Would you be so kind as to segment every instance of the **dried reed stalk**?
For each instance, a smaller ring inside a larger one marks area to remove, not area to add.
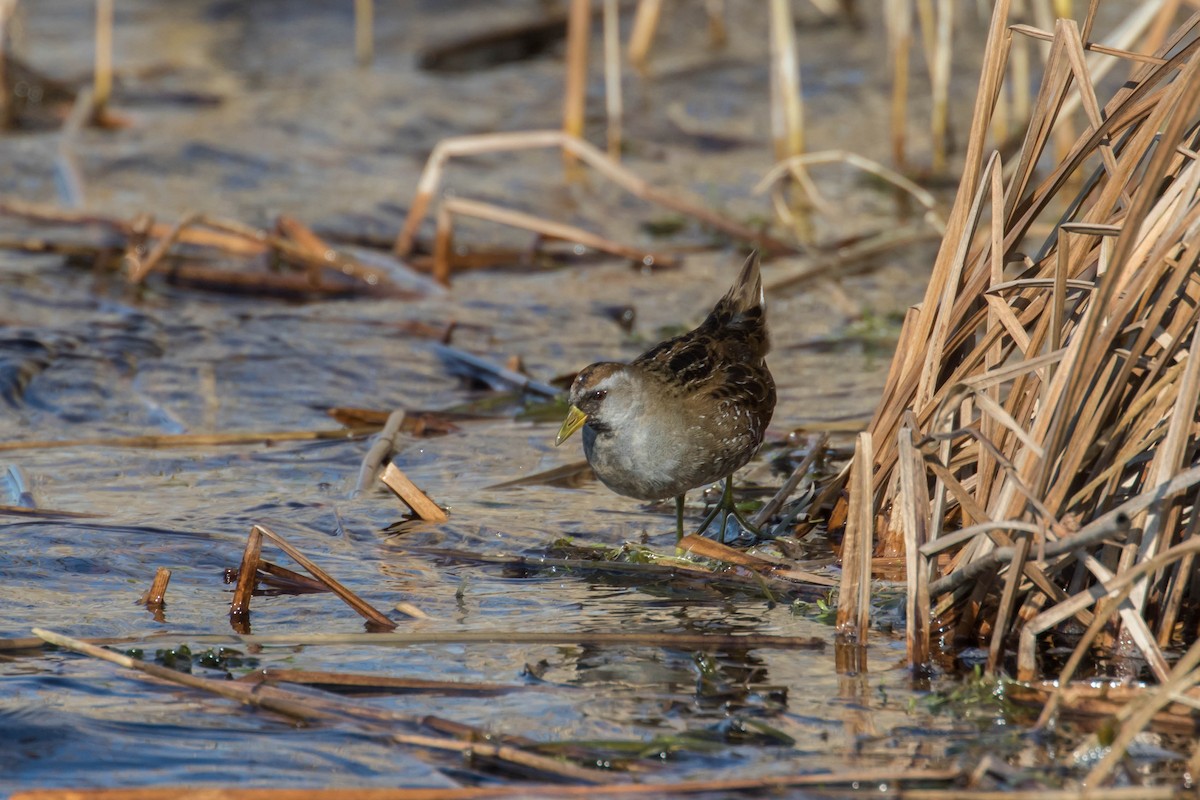
[[[695,218],[706,225],[734,237],[753,243],[766,253],[793,252],[793,247],[749,227],[736,222],[672,191],[657,188],[631,170],[607,157],[604,153],[582,139],[554,130],[544,130],[456,137],[442,140],[434,148],[423,171],[407,216],[394,246],[394,253],[403,259],[412,252],[418,227],[426,215],[441,182],[446,163],[453,157],[486,153],[551,148],[556,147],[569,152],[636,197]]]
[[[437,211],[433,276],[442,285],[449,286],[452,269],[451,259],[452,225],[453,215],[473,217],[535,232],[546,238],[570,241],[600,251],[637,261],[645,266],[675,266],[679,260],[665,254],[652,252],[635,246],[622,244],[574,226],[541,218],[533,215],[466,198],[446,198]]]
[[[615,161],[620,161],[622,144],[623,100],[621,72],[620,33],[620,13],[618,0],[603,0],[603,30],[605,93],[607,125],[606,139],[608,156]]]
[[[10,56],[11,39],[10,35],[12,19],[15,13],[17,5],[17,0],[0,0],[0,130],[6,130],[12,127],[16,120],[16,113],[12,93],[11,79],[8,67]]]
[[[610,773],[539,754],[507,742],[511,737],[496,736],[478,728],[433,717],[412,717],[320,696],[310,692],[301,693],[263,684],[205,678],[140,660],[44,629],[36,628],[32,632],[46,642],[168,682],[207,692],[242,704],[262,708],[303,722],[340,723],[369,734],[386,736],[392,742],[470,755],[493,761],[519,774],[537,773],[562,781],[587,784],[608,782]],[[454,736],[436,736],[396,731],[399,726],[418,730],[426,726],[452,729]],[[291,794],[288,790],[271,790],[277,798]],[[174,796],[188,796],[176,787]],[[198,796],[212,796],[207,788]]]
[[[113,69],[112,64],[114,17],[114,0],[96,0],[96,4],[94,69],[91,110],[97,119],[102,116],[110,98],[113,82]]]
[[[790,0],[770,0],[769,9],[770,16],[771,92],[771,128],[776,161],[803,154],[804,149],[803,108],[799,66],[796,54],[795,32]]]
[[[590,771],[604,779],[595,785],[567,785],[545,782],[445,788],[392,788],[386,787],[315,789],[298,789],[170,786],[74,789],[33,789],[12,794],[12,800],[340,800],[350,794],[361,800],[498,800],[510,798],[568,798],[661,797],[721,794],[781,793],[788,788],[855,787],[872,784],[905,786],[909,784],[950,783],[964,776],[958,769],[923,769],[881,768],[772,776],[663,782],[641,780],[637,783],[617,782],[599,770]],[[1088,794],[1088,800],[1167,800],[1180,795],[1149,789],[1145,795],[1121,792],[1114,794]],[[483,758],[498,748],[478,741],[458,744],[455,748],[466,757]],[[432,747],[450,740],[396,734],[392,741]],[[1083,793],[1050,792],[1036,797],[1051,800],[1083,800]],[[543,767],[555,762],[542,756],[535,763],[532,753],[517,751],[529,758],[516,764]],[[994,796],[1002,800],[1023,800],[1035,796],[1028,792]],[[975,798],[978,794],[955,789],[962,794],[944,794],[935,796]],[[930,797],[932,789],[918,794],[904,788],[904,797]],[[560,766],[556,773],[565,779],[573,777]]]
[[[1082,27],[1061,18],[1048,31],[1010,25],[1010,2],[1000,0],[994,8],[960,187],[924,301],[909,314],[869,432],[875,445],[870,486],[861,485],[863,452],[856,452],[847,500],[838,500],[830,515],[862,530],[861,509],[874,506],[884,543],[903,541],[909,573],[909,659],[916,666],[937,649],[931,632],[951,625],[989,649],[989,671],[1016,668],[1022,679],[1037,676],[1037,637],[1072,619],[1113,636],[1119,626],[1161,682],[1176,679],[1161,648],[1194,639],[1200,605],[1191,573],[1200,541],[1200,203],[1200,13],[1176,28],[1152,55],[1131,52],[1130,31],[1145,30],[1154,16],[1141,13],[1128,19],[1100,45],[1092,41],[1093,3]],[[1001,93],[1013,34],[1049,40],[1042,78],[1020,149],[1006,166],[985,146]],[[1132,73],[1105,98],[1091,57],[1123,59]],[[1053,144],[1064,131],[1079,130],[1060,155]],[[843,474],[822,487],[825,498],[847,483]],[[944,575],[933,574],[938,558],[945,559]]]
[[[256,532],[263,537],[270,540],[303,567],[329,590],[361,616],[367,620],[370,625],[379,630],[390,631],[397,627],[395,623],[364,600],[335,579],[302,553],[283,537],[265,526],[256,524],[251,528],[250,539],[254,537]],[[251,551],[248,540],[247,552]]]
[[[163,611],[165,607],[165,596],[171,575],[171,571],[164,567],[158,567],[150,588],[139,598],[138,603],[157,614]]]
[[[421,490],[393,463],[389,463],[385,469],[381,477],[382,482],[386,485],[422,520],[436,522],[444,522],[449,520],[445,511],[438,506]]]
[[[629,39],[628,56],[631,64],[639,71],[645,71],[648,58],[648,53],[656,31],[662,8],[662,0],[639,0],[635,12]]]
[[[910,0],[885,0],[884,8],[892,86],[890,113],[890,133],[892,148],[892,162],[896,169],[902,171],[907,170],[906,137],[907,110],[909,103],[909,66],[912,43],[912,14]]]
[[[563,132],[568,136],[582,138],[584,133],[588,69],[588,57],[591,22],[590,0],[569,0],[569,11],[567,24],[566,63],[563,108]],[[569,168],[576,165],[576,157],[569,151],[563,151],[564,164]]]
[[[374,54],[374,0],[354,0],[355,44],[356,62],[363,67],[369,66],[373,62]]]
[[[246,543],[237,574],[237,580],[231,601],[229,614],[232,627],[239,633],[250,633],[249,623],[250,603],[256,583],[262,544],[262,533],[258,526],[252,526],[248,534]]]
[[[316,441],[345,438],[349,439],[362,437],[378,430],[380,426],[363,426],[349,429],[304,431],[250,432],[237,432],[210,434],[172,434],[117,437],[100,437],[88,439],[36,440],[0,442],[0,452],[35,449],[90,447],[164,448],[226,446],[248,444],[270,444],[286,441]]]
[[[865,431],[858,436],[849,478],[852,505],[842,544],[842,581],[840,586],[836,625],[839,637],[858,646],[866,645],[869,626],[871,569],[871,556],[873,549],[875,518],[870,488],[873,445],[871,435]]]

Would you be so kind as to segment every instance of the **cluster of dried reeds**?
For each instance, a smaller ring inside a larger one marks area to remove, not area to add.
[[[845,522],[850,547],[882,555],[905,554],[908,566],[910,662],[925,665],[940,640],[988,645],[990,671],[1007,667],[1016,644],[1016,672],[1025,679],[1038,675],[1038,637],[1073,621],[1085,629],[1063,677],[1068,677],[1091,647],[1128,637],[1159,682],[1178,681],[1194,660],[1190,651],[1173,670],[1163,648],[1194,641],[1200,610],[1194,566],[1200,472],[1197,406],[1200,396],[1200,299],[1200,164],[1200,14],[1188,20],[1151,56],[1089,44],[1095,2],[1082,25],[1058,19],[1052,32],[1009,26],[1010,2],[995,4],[961,185],[923,304],[910,309],[875,419],[860,438],[853,467],[826,488],[830,497],[850,481],[848,498],[834,505],[832,523]],[[1012,159],[985,150],[1014,36],[1031,35],[1052,41],[1024,142]],[[1131,70],[1102,107],[1090,49]],[[1082,112],[1085,129],[1058,152],[1053,145],[1076,127],[1075,109]]]

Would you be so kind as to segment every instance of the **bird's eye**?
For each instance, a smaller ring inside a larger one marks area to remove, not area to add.
[[[596,401],[600,401],[604,399],[607,395],[607,391],[602,389],[592,391],[592,399]]]

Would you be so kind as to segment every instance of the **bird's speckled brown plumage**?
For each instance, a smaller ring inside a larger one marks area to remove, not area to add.
[[[680,496],[690,489],[727,477],[750,460],[759,447],[776,403],[775,385],[764,359],[769,347],[757,253],[747,260],[734,284],[697,329],[657,345],[627,365],[609,362],[594,363],[579,373],[569,393],[576,424],[570,416],[558,435],[561,443],[582,421],[584,452],[600,480],[617,493],[646,500]]]

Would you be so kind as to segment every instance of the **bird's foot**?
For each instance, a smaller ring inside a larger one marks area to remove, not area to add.
[[[705,518],[695,534],[702,536],[717,517],[721,515],[721,525],[717,534],[711,537],[723,544],[733,544],[747,536],[751,542],[758,540],[762,535],[760,529],[748,520],[737,508],[732,495],[731,477],[726,479],[721,499]]]

